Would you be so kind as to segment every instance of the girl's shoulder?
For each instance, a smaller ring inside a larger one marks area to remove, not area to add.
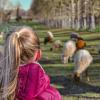
[[[19,66],[19,70],[25,70],[29,69],[34,70],[32,69],[37,70],[35,69],[39,70],[40,69],[44,71],[43,67],[37,62],[31,62],[33,63],[24,64]]]
[[[36,62],[31,63],[37,66],[43,70],[44,70],[40,63]]]

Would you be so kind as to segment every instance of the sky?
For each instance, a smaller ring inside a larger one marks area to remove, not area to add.
[[[15,5],[17,5],[19,2],[21,4],[21,8],[25,9],[23,10],[28,10],[29,9],[32,2],[32,0],[11,0],[11,2]]]

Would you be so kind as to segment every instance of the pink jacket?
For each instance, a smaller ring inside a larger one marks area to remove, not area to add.
[[[31,64],[27,64],[19,67],[18,82],[16,90],[15,100],[62,100],[62,99],[58,91],[54,88],[50,86],[50,80],[49,78],[43,69],[40,64],[36,63],[29,63]]]

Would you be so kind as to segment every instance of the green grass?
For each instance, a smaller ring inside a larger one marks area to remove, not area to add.
[[[43,52],[41,61],[40,62],[45,70],[51,78],[51,83],[58,88],[61,93],[63,97],[63,100],[90,100],[92,96],[93,97],[100,97],[100,90],[99,92],[95,90],[93,92],[92,88],[100,89],[100,57],[99,60],[96,60],[95,57],[99,57],[96,46],[98,44],[100,44],[100,33],[83,32],[79,32],[80,35],[86,40],[87,44],[87,49],[90,51],[94,58],[94,60],[89,69],[90,82],[87,82],[85,77],[83,77],[82,83],[78,84],[80,85],[78,86],[73,82],[71,78],[71,74],[73,71],[74,67],[74,63],[72,62],[71,62],[68,64],[62,64],[60,59],[61,53],[62,50],[59,50],[51,52],[50,51],[51,44],[46,44],[48,45],[44,46],[43,41],[45,35],[48,30],[52,31],[54,35],[55,39],[56,40],[60,39],[63,43],[69,39],[69,32],[71,32],[71,30],[63,29],[52,29],[48,28],[45,26],[41,24],[35,22],[31,22],[27,23],[23,22],[24,23],[20,23],[20,25],[28,25],[34,28],[40,38],[42,51]],[[92,46],[93,45],[95,46],[95,50],[93,52],[93,49],[88,46]],[[78,92],[82,90],[79,89],[83,89],[83,92]],[[13,25],[16,25],[16,23],[13,23]],[[2,40],[0,40],[0,43],[2,43]],[[74,85],[75,89],[72,88]],[[98,100],[96,99],[91,99],[94,100]],[[12,24],[11,22],[10,24]]]
[[[60,60],[60,57],[61,51],[55,51],[51,52],[49,51],[50,45],[49,43],[47,46],[44,46],[42,43],[43,57],[44,58],[48,60],[48,63],[43,63],[42,65],[46,71],[51,77],[62,76],[68,78],[66,77],[70,78],[71,73],[72,73],[74,68],[74,64],[72,63],[66,64],[62,64]],[[99,86],[100,89],[100,78],[99,80],[100,74],[99,75],[100,71],[100,62],[93,62],[89,68],[90,72],[89,74],[90,76],[90,82],[87,82],[85,77],[84,79],[83,77],[83,82],[85,82],[90,85],[97,86]],[[100,33],[96,33],[86,32],[82,33],[84,32],[79,32],[80,35],[85,39],[87,43],[87,47],[90,46],[94,45],[95,46],[100,43],[100,39],[98,39],[98,37],[100,38]],[[66,100],[85,100],[84,98],[86,97],[88,99],[87,97],[91,97],[90,100],[93,97],[100,97],[100,94],[92,91],[92,92],[90,91],[86,91],[88,92],[83,93],[85,92],[77,94],[79,96],[74,96],[74,94],[68,95],[63,95],[63,99]],[[63,42],[67,41],[69,38],[69,32],[71,31],[64,29],[52,29],[50,30],[54,33],[55,39],[55,40],[59,40],[58,39],[62,41]],[[43,42],[43,39],[47,30],[37,30],[38,34],[40,37],[41,42]],[[62,89],[65,87],[60,83],[59,85],[59,81],[58,83],[53,83],[57,88],[63,90],[61,91],[65,91]],[[94,53],[91,48],[88,48],[88,50],[92,53]],[[98,56],[97,52],[97,50],[95,54]],[[67,86],[69,87],[67,82],[66,85]]]
[[[42,65],[46,71],[51,77],[62,76],[68,78],[66,77],[70,78],[71,73],[72,73],[74,68],[74,64],[72,63],[66,64],[62,64],[60,60],[60,57],[61,51],[56,51],[50,52],[49,49],[50,48],[50,44],[49,44],[46,46],[43,45],[43,43],[42,44],[43,55],[44,56],[42,57],[49,61],[47,62],[49,63],[45,63],[45,61]],[[99,75],[100,71],[100,62],[93,62],[89,68],[90,74],[89,72],[90,78],[90,82],[87,82],[85,77],[84,79],[83,77],[83,82],[85,82],[89,85],[95,86],[99,86],[100,89],[100,78],[99,80],[100,74]],[[96,52],[95,53],[97,57],[98,56],[97,51],[98,50],[92,51],[92,49],[90,48],[88,48],[88,46],[92,46],[93,44],[95,46],[100,43],[100,39],[97,38],[100,38],[100,33],[83,32],[79,32],[80,35],[85,39],[87,43],[87,47],[89,51],[92,53]],[[63,95],[63,99],[66,100],[83,100],[88,99],[86,100],[90,99],[88,98],[93,99],[93,97],[94,97],[100,97],[100,93],[92,92],[94,91],[90,92],[92,91],[86,91],[88,92],[83,93],[85,92],[77,94],[79,96],[77,96],[73,94],[69,95]],[[67,41],[69,38],[69,32],[71,31],[64,29],[48,29],[50,30],[54,33],[55,39],[55,40],[59,40],[58,39],[62,41],[63,42]],[[37,30],[38,34],[40,37],[41,42],[43,42],[44,37],[46,32],[49,30],[39,30],[41,29]],[[57,88],[62,90],[63,92],[64,86],[60,83],[59,85],[59,81],[58,83],[53,83]],[[67,86],[69,87],[67,82],[66,85]],[[55,80],[57,80],[56,78]],[[98,98],[95,98],[96,99]]]

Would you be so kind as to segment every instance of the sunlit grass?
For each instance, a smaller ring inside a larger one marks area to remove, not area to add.
[[[74,67],[74,63],[72,62],[67,63],[69,64],[62,64],[61,60],[61,56],[62,48],[61,50],[57,50],[56,52],[56,50],[51,52],[50,50],[51,44],[47,44],[46,47],[43,43],[43,41],[47,31],[49,30],[53,32],[54,36],[54,40],[61,40],[63,43],[70,39],[69,34],[71,31],[72,30],[52,28],[51,29],[46,27],[47,26],[34,22],[27,22],[29,23],[24,22],[22,23],[18,23],[21,25],[28,25],[32,27],[37,33],[40,38],[41,44],[41,48],[43,53],[42,54],[42,58],[40,62],[45,70],[48,74],[51,77],[62,76],[67,78],[71,78],[71,75],[73,71]],[[83,81],[90,85],[97,86],[99,86],[100,88],[100,58],[98,61],[94,60],[92,64],[89,66],[89,70],[90,82],[87,82],[85,78],[84,77]],[[96,47],[95,51],[89,47],[88,46],[90,46],[100,44],[100,39],[95,39],[99,37],[100,37],[100,34],[99,33],[83,32],[78,32],[86,41],[87,45],[87,50],[89,50],[93,56],[99,57],[98,56],[98,52]],[[99,96],[100,98],[100,94],[98,93],[93,92],[89,91],[86,92],[77,94],[79,96],[74,97],[72,93],[72,95],[63,95],[63,99],[66,100],[87,100],[83,98],[81,98],[81,96],[86,97],[84,96],[91,97],[97,97]],[[62,85],[62,83],[58,84],[59,83],[53,83],[52,81],[52,85],[56,86],[59,89],[64,89],[65,87],[65,86]],[[1,38],[0,40],[0,44],[4,43],[3,42]],[[70,84],[66,83],[66,87],[68,87],[69,87]],[[14,23],[11,23],[9,24],[16,25],[15,21]],[[41,62],[44,61],[44,63]],[[95,40],[92,40],[93,39]]]
[[[69,41],[69,36],[70,30],[62,29],[51,29],[45,30],[45,29],[43,30],[37,29],[37,32],[39,36],[42,43],[42,44],[43,58],[44,58],[49,61],[47,62],[49,63],[45,63],[45,61],[42,65],[44,69],[45,69],[49,76],[53,76],[51,77],[58,76],[63,76],[68,77],[70,78],[74,68],[74,66],[73,62],[71,62],[68,64],[62,64],[60,59],[61,55],[61,51],[56,51],[50,52],[50,49],[51,45],[49,44],[48,43],[45,47],[43,44],[44,37],[47,31],[49,30],[53,32],[55,38],[53,39],[56,40],[61,40],[63,43],[67,41],[68,39]],[[100,80],[98,80],[99,76],[100,76],[99,71],[100,66],[100,62],[93,62],[89,68],[90,82],[88,82],[88,84],[100,86]],[[79,33],[83,38],[87,40],[86,43],[87,41],[87,46],[96,45],[100,43],[100,40],[96,38],[100,37],[100,34],[99,33],[83,32],[79,32]],[[99,93],[95,93],[91,92],[88,91],[87,93],[79,94],[76,95],[81,96],[86,97],[84,96],[91,97],[96,97],[100,96]],[[79,97],[69,96],[64,95],[63,98],[65,100],[78,100]],[[52,84],[58,88],[58,89],[63,88],[65,88],[61,85],[59,85],[54,83]],[[92,53],[94,53],[94,50],[93,52],[91,48],[88,50]],[[80,97],[81,99],[79,100],[85,100]],[[96,51],[95,53],[97,54],[98,52]],[[96,40],[91,40],[93,39],[95,38],[95,39]],[[84,80],[87,82],[85,78]]]

